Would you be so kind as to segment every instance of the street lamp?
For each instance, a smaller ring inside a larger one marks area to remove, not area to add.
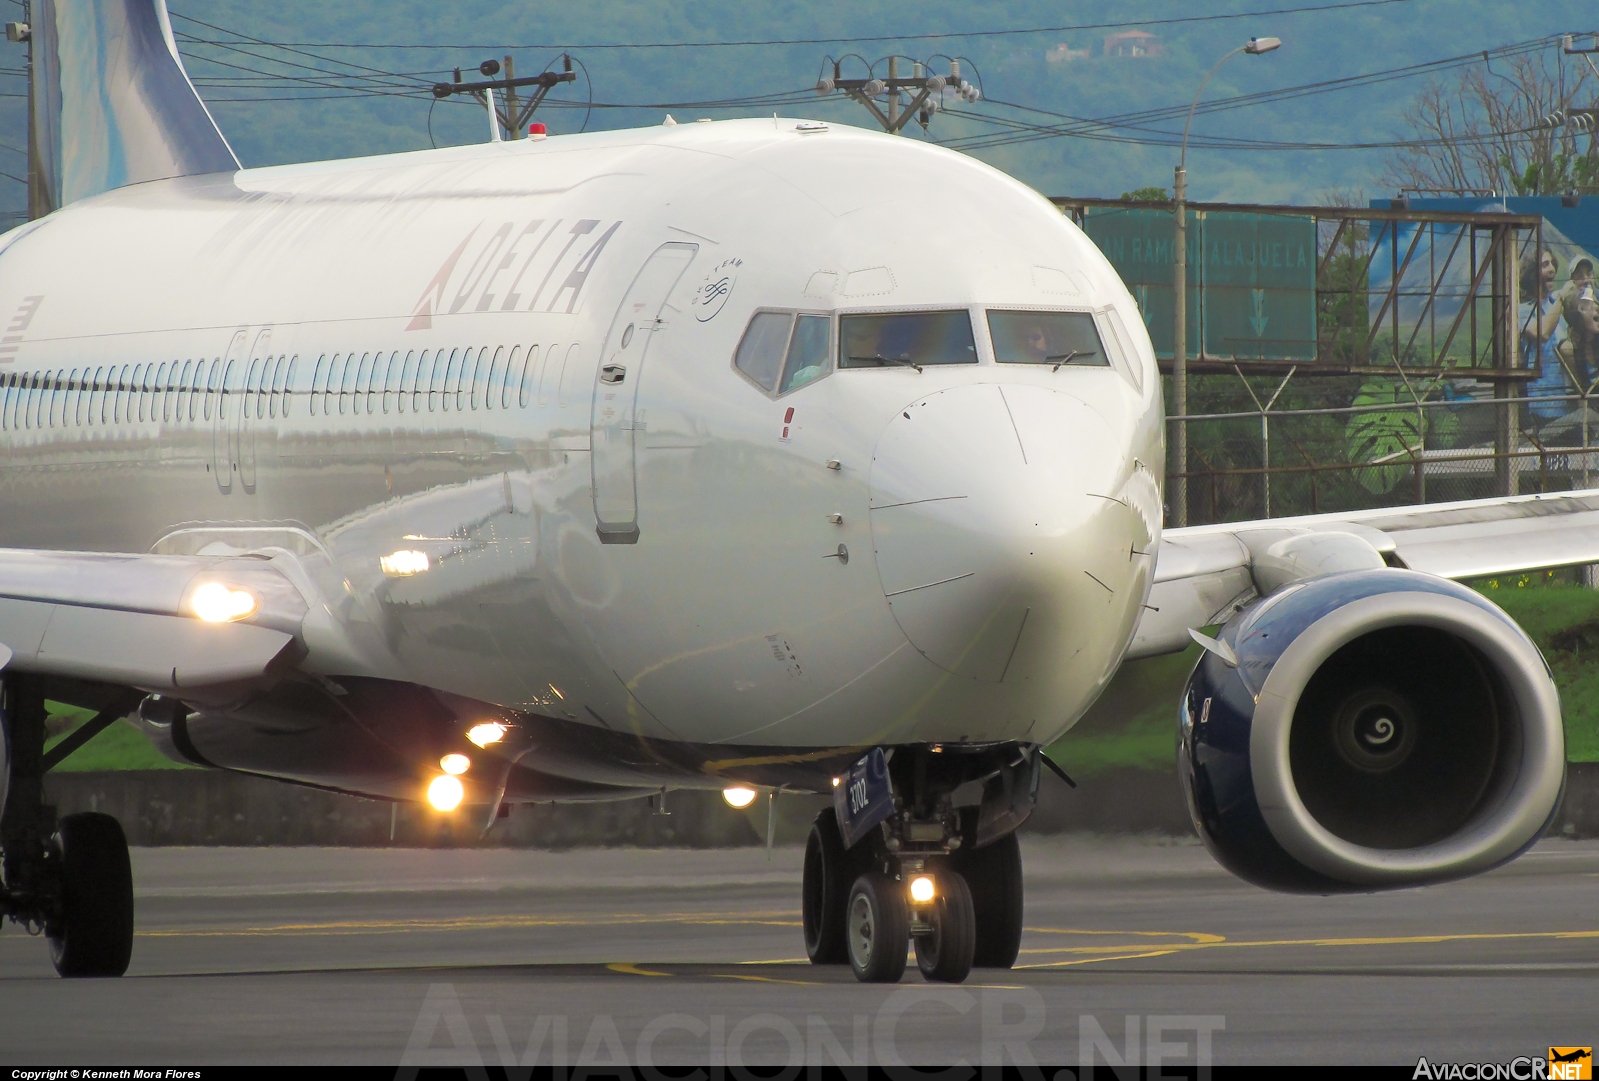
[[[1258,56],[1275,50],[1281,46],[1280,39],[1273,37],[1254,38],[1225,54],[1212,68],[1200,85],[1187,114],[1179,162],[1174,177],[1175,251],[1174,300],[1173,407],[1178,418],[1185,418],[1187,414],[1186,301],[1186,149],[1193,116],[1206,85],[1224,63],[1241,52]],[[1173,501],[1177,526],[1186,526],[1188,516],[1187,481],[1188,463],[1186,419],[1179,419],[1176,428],[1176,461],[1178,468]]]

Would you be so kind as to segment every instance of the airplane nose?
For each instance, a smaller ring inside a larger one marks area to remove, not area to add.
[[[1112,653],[1142,594],[1152,522],[1159,505],[1152,478],[1130,460],[1129,440],[1077,396],[1046,388],[978,384],[935,393],[905,408],[879,438],[870,475],[872,537],[883,591],[904,634],[926,657],[956,676],[991,683],[1025,680],[1048,666],[1059,668],[1086,651],[1096,655]]]

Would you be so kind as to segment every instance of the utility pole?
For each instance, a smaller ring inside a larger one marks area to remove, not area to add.
[[[559,84],[576,81],[570,54],[563,54],[563,71],[545,71],[533,77],[514,78],[513,57],[505,56],[503,68],[505,79],[495,79],[502,71],[502,63],[492,59],[484,61],[477,70],[487,78],[483,81],[462,82],[461,69],[454,69],[454,81],[436,83],[432,89],[434,97],[441,100],[462,93],[469,94],[488,110],[491,123],[491,136],[497,141],[502,126],[512,140],[525,138],[528,122],[551,89]],[[524,104],[517,95],[517,88],[537,87]],[[495,97],[495,90],[505,91],[505,107],[501,107]]]
[[[1174,246],[1173,405],[1176,414],[1174,464],[1179,475],[1173,478],[1171,505],[1174,526],[1182,527],[1188,524],[1188,479],[1186,475],[1189,469],[1187,420],[1188,407],[1186,318],[1187,251],[1186,238],[1186,152],[1192,120],[1206,85],[1226,61],[1239,54],[1262,55],[1280,48],[1281,40],[1274,37],[1252,37],[1248,42],[1223,55],[1201,82],[1188,112],[1183,134],[1179,162],[1174,171]],[[1269,468],[1269,462],[1262,462],[1264,468]],[[1203,341],[1199,349],[1203,356]]]
[[[38,151],[35,108],[35,87],[31,9],[31,0],[23,0],[23,22],[6,23],[5,28],[7,41],[26,45],[25,59],[27,78],[27,173],[28,219],[32,220],[43,216],[52,210],[50,191]]]
[[[958,61],[950,60],[949,76],[927,75],[923,63],[914,61],[912,75],[907,78],[899,76],[899,57],[886,57],[888,79],[875,77],[875,64],[869,69],[867,78],[849,79],[842,77],[840,61],[833,61],[833,74],[818,81],[815,90],[822,97],[839,90],[868,109],[887,134],[900,134],[908,122],[915,119],[925,131],[934,112],[939,111],[942,92],[947,88],[954,88],[966,102],[976,102],[982,96],[978,88],[962,79]],[[908,104],[901,99],[902,90],[914,92]],[[883,108],[876,102],[883,98]]]
[[[502,68],[505,78],[506,86],[504,91],[506,115],[515,118],[519,117],[519,106],[517,88],[514,73],[514,60],[512,56],[505,55]],[[514,123],[508,126],[507,134],[510,139],[517,140],[525,137],[525,125],[521,123]]]
[[[1188,413],[1187,386],[1186,299],[1187,260],[1186,229],[1186,168],[1180,163],[1174,171],[1174,314],[1173,341],[1173,411],[1178,418],[1174,434],[1175,445],[1173,458],[1179,475],[1172,479],[1171,492],[1172,525],[1180,527],[1188,525],[1188,447],[1186,418]]]

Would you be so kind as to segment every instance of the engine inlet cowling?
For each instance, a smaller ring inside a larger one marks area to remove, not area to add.
[[[1216,858],[1237,875],[1268,888],[1319,893],[1362,891],[1418,885],[1479,873],[1515,857],[1541,835],[1557,807],[1564,780],[1564,744],[1558,695],[1538,649],[1503,611],[1465,586],[1415,571],[1388,569],[1329,575],[1289,586],[1240,613],[1220,633],[1237,662],[1207,650],[1188,682],[1180,712],[1179,770],[1194,825]]]

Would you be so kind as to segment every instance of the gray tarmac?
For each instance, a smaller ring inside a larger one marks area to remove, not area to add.
[[[45,942],[8,923],[0,937],[0,1066],[74,1068],[242,1064],[537,1064],[1029,1063],[1078,1067],[1083,1061],[1363,1064],[1505,1061],[1560,1045],[1599,1043],[1599,842],[1546,841],[1508,868],[1469,881],[1398,893],[1328,898],[1273,895],[1235,881],[1194,842],[1078,837],[1026,837],[1027,928],[1017,969],[977,972],[962,986],[925,984],[912,963],[899,986],[859,986],[847,969],[805,965],[797,919],[801,849],[633,850],[135,849],[138,936],[131,971],[121,980],[63,981],[53,975]]]

